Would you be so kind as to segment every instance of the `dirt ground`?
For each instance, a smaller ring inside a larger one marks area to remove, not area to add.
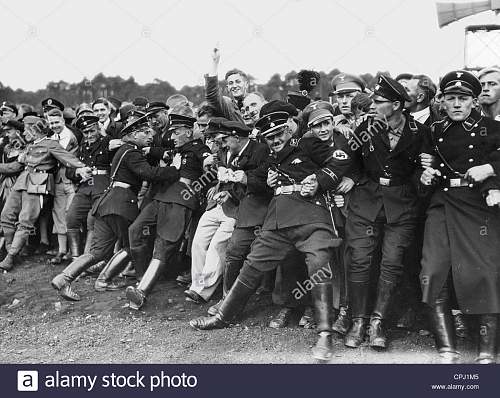
[[[0,274],[0,363],[268,363],[315,363],[309,351],[315,340],[315,332],[295,326],[277,330],[267,327],[268,322],[279,309],[272,304],[270,295],[254,296],[246,310],[242,322],[226,330],[196,331],[187,324],[191,318],[204,314],[212,302],[201,306],[185,301],[182,288],[173,281],[162,281],[155,286],[153,293],[141,312],[129,308],[124,291],[100,293],[93,291],[93,278],[82,279],[74,283],[75,290],[83,297],[80,302],[69,302],[60,298],[48,282],[65,267],[48,265],[48,256],[26,258],[12,272]],[[358,349],[345,348],[340,337],[334,339],[335,356],[330,363],[433,363],[438,360],[431,336],[422,336],[415,332],[392,330],[390,346],[386,352],[375,352],[365,344]],[[465,363],[471,363],[475,354],[472,341],[461,341],[459,347]]]

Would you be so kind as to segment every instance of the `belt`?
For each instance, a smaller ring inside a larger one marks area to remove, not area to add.
[[[463,178],[451,178],[443,180],[444,185],[446,188],[450,188],[467,187],[472,188],[473,186],[474,185],[467,180]]]
[[[400,178],[395,178],[375,177],[370,177],[372,180],[382,186],[399,186],[407,184],[410,181],[406,181]]]
[[[26,166],[25,169],[26,170],[29,172],[36,173],[42,173],[55,174],[55,170],[54,169],[44,170],[39,170],[30,166]]]
[[[186,184],[188,186],[190,186],[192,182],[192,180],[184,177],[180,177],[179,180],[179,182]]]
[[[293,185],[281,186],[275,189],[275,191],[274,195],[284,195],[291,194],[294,192],[300,192],[302,189],[303,185],[299,184],[295,184]]]
[[[126,183],[117,181],[115,181],[114,183],[113,181],[112,187],[118,187],[127,189],[131,187],[131,184]]]
[[[92,171],[92,175],[107,175],[109,174],[108,170],[93,169]]]

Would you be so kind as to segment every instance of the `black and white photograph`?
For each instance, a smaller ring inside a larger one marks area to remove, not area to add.
[[[0,0],[0,364],[32,365],[18,368],[18,392],[22,382],[19,372],[44,365],[60,365],[57,377],[38,380],[38,389],[84,388],[60,373],[69,365],[107,365],[250,365],[300,365],[307,369],[346,369],[346,365],[455,365],[497,364],[500,331],[500,0],[143,0]],[[480,373],[452,372],[452,378],[423,389],[479,390]],[[122,388],[115,374],[99,386]]]

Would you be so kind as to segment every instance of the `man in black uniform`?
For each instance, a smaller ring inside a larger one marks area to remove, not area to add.
[[[170,258],[182,241],[193,216],[194,211],[199,208],[199,197],[203,189],[203,185],[207,182],[202,175],[205,159],[210,156],[210,150],[200,139],[196,139],[193,135],[193,129],[196,118],[172,113],[170,117],[170,131],[177,152],[173,158],[172,162],[179,170],[179,179],[172,183],[164,183],[159,186],[152,202],[145,207],[129,229],[132,255],[137,274],[142,277],[137,287],[128,287],[126,293],[132,308],[138,309],[143,305],[146,298],[151,291]],[[146,270],[139,268],[141,263],[140,258],[147,255],[147,243],[152,230],[156,227],[156,235],[152,260]]]
[[[335,235],[329,211],[327,207],[327,199],[323,193],[336,187],[351,165],[351,157],[343,151],[334,156],[329,146],[316,137],[304,138],[292,141],[292,135],[288,123],[289,114],[285,112],[274,112],[259,119],[257,126],[273,152],[268,161],[256,170],[255,178],[259,178],[275,191],[270,203],[261,232],[255,241],[239,275],[215,316],[198,318],[191,321],[191,326],[198,329],[211,329],[227,327],[242,310],[251,296],[258,287],[263,273],[275,269],[295,248],[304,254],[310,277],[315,282],[312,289],[318,324],[319,339],[313,350],[314,357],[321,360],[331,359],[331,300],[332,295],[331,274],[327,265],[331,258]]]
[[[432,148],[436,156],[435,166],[424,169],[420,181],[432,195],[426,219],[421,273],[420,278],[424,302],[432,306],[431,319],[437,349],[444,362],[455,362],[458,358],[451,310],[452,306],[451,297],[455,297],[459,309],[466,315],[479,315],[479,352],[476,362],[482,364],[495,363],[498,337],[498,315],[500,311],[500,212],[499,207],[500,197],[500,123],[484,116],[474,109],[482,90],[480,82],[471,72],[460,70],[447,73],[441,81],[440,86],[447,115],[446,119],[434,123],[431,128]]]
[[[75,174],[74,169],[66,169],[66,176],[78,185],[74,196],[68,211],[66,220],[67,228],[67,233],[72,259],[81,256],[80,233],[82,227],[87,230],[87,239],[91,239],[93,232],[93,218],[89,213],[94,203],[104,192],[109,186],[109,173],[112,157],[109,150],[109,146],[110,136],[105,137],[101,135],[98,123],[100,119],[96,116],[90,115],[83,115],[77,120],[76,127],[82,132],[84,139],[82,143],[77,150],[76,155],[83,163],[92,168],[92,176],[85,180]]]
[[[373,98],[376,108],[377,116],[362,123],[354,132],[349,141],[351,149],[355,150],[361,166],[362,176],[352,192],[348,206],[348,214],[346,226],[347,245],[352,255],[348,273],[349,283],[349,293],[353,322],[351,328],[345,337],[344,345],[354,348],[359,347],[364,339],[369,316],[368,308],[371,273],[377,248],[380,244],[382,249],[376,299],[370,320],[370,347],[383,350],[386,346],[386,339],[383,322],[387,318],[389,306],[403,270],[403,252],[411,243],[415,227],[417,199],[414,185],[420,165],[420,154],[425,137],[429,135],[428,128],[414,121],[409,115],[403,114],[404,102],[410,100],[403,86],[391,78],[381,75],[375,88]]]
[[[140,149],[151,144],[153,133],[147,123],[147,118],[143,117],[127,125],[121,132],[122,139],[125,143],[118,150],[113,159],[111,170],[111,186],[95,204],[92,210],[92,215],[96,216],[94,227],[94,235],[89,255],[85,254],[77,258],[61,273],[56,276],[51,282],[53,287],[58,290],[63,298],[74,301],[80,300],[78,294],[72,290],[71,283],[78,275],[97,262],[111,257],[116,241],[120,240],[124,247],[128,247],[128,226],[138,216],[137,195],[143,180],[150,181],[172,181],[178,178],[178,170],[173,167],[160,168],[150,166],[144,157]],[[102,272],[115,272],[105,268]],[[110,286],[107,288],[116,290],[117,286]],[[115,275],[109,275],[109,281]]]

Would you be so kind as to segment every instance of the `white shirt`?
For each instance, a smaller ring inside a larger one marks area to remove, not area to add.
[[[50,138],[59,142],[61,146],[65,149],[67,149],[70,142],[71,138],[74,134],[65,126],[61,133],[52,135]]]
[[[423,124],[430,116],[430,107],[427,107],[419,111],[411,113],[411,114],[416,121]]]

